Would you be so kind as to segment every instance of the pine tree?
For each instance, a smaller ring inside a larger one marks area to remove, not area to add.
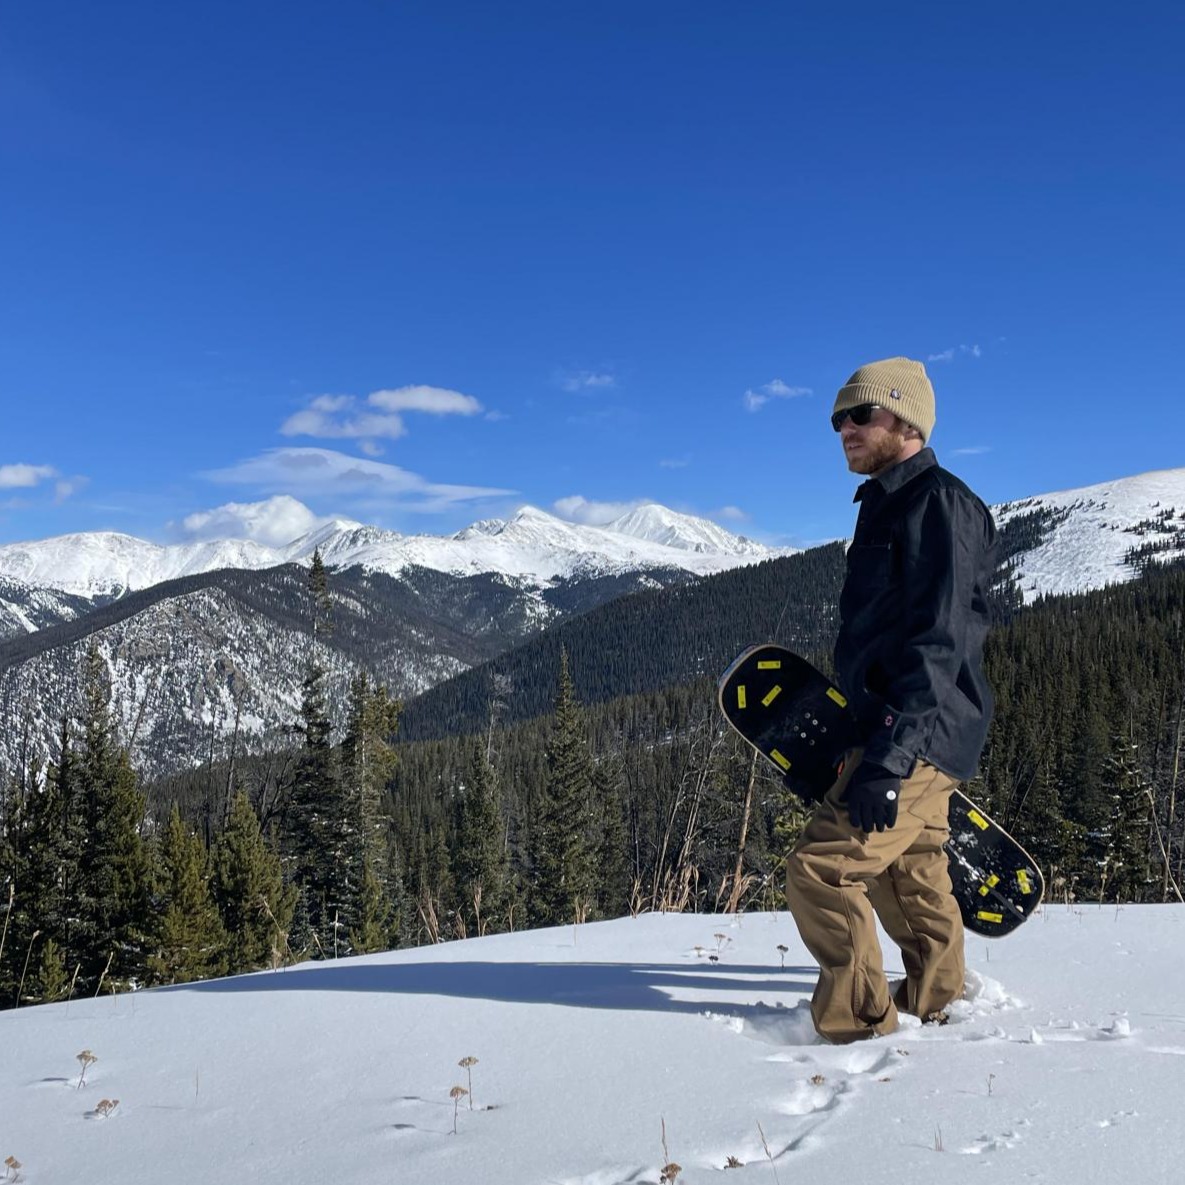
[[[580,712],[575,697],[566,651],[561,654],[560,682],[546,754],[547,772],[543,800],[531,824],[531,849],[532,885],[528,905],[533,925],[550,925],[585,920],[595,903],[595,873],[589,840],[591,787],[590,762]]]
[[[70,985],[70,976],[67,969],[62,949],[52,937],[47,937],[42,947],[33,981],[29,986],[29,994],[36,1003],[52,1003],[63,999]]]
[[[212,858],[211,892],[219,911],[226,934],[228,968],[233,974],[274,965],[287,957],[289,931],[295,906],[296,888],[284,885],[280,860],[263,837],[257,816],[245,794],[240,790],[233,796],[227,826],[215,842]]]
[[[355,920],[349,931],[348,937],[352,952],[359,954],[373,953],[390,949],[399,923],[387,889],[368,861],[363,866],[361,887],[354,914]]]
[[[312,558],[308,580],[308,589],[312,606],[311,617],[313,642],[316,643],[320,635],[329,633],[332,627],[330,617],[331,603],[327,572],[322,559],[319,547],[316,547]]]
[[[68,719],[63,717],[59,738],[60,752],[57,764],[49,767],[43,786],[31,788],[25,799],[21,893],[26,905],[28,932],[35,928],[54,941],[63,960],[69,962],[73,952],[75,902],[78,888],[79,864],[85,840]]]
[[[460,806],[456,853],[453,866],[458,898],[458,906],[468,927],[479,935],[502,928],[508,875],[508,859],[504,838],[504,826],[497,794],[494,773],[479,742],[473,741]]]
[[[632,887],[631,866],[625,816],[615,763],[603,760],[595,769],[593,781],[600,812],[596,850],[597,880],[597,907],[599,915],[609,918],[619,917],[629,912]]]
[[[115,744],[110,717],[110,692],[105,664],[97,649],[92,646],[84,663],[83,743],[76,768],[84,839],[79,860],[77,904],[78,914],[77,939],[84,983],[93,984],[106,968],[110,986],[131,982],[143,968],[145,936],[149,920],[150,864],[140,832],[145,806],[126,752]]]
[[[397,764],[393,741],[402,704],[391,699],[385,686],[372,688],[366,675],[362,672],[351,682],[351,703],[349,720],[341,754],[341,783],[345,798],[343,832],[347,843],[346,866],[347,883],[345,890],[350,928],[358,926],[362,914],[373,910],[373,902],[363,900],[369,893],[363,886],[366,868],[390,901],[391,875],[388,863],[390,840],[390,821],[384,808],[385,790]]]
[[[200,835],[190,831],[182,822],[178,808],[175,803],[159,845],[158,886],[156,897],[157,920],[153,928],[153,945],[147,961],[149,975],[155,983],[183,983],[218,976],[226,971],[226,934],[210,891],[208,855]]]
[[[1107,896],[1118,901],[1144,901],[1152,882],[1149,839],[1151,828],[1151,803],[1138,759],[1138,746],[1131,740],[1130,735],[1115,737],[1112,755],[1107,764],[1112,790],[1112,808],[1105,864]]]
[[[332,949],[335,919],[348,908],[347,827],[344,803],[336,757],[331,744],[332,725],[327,710],[323,669],[312,661],[304,679],[299,730],[305,739],[298,761],[287,819],[288,846],[293,860],[294,879],[299,887],[307,915],[308,925],[322,949]]]

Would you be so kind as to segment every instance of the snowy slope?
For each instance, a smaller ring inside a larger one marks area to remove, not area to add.
[[[161,546],[131,536],[110,532],[70,534],[42,541],[0,545],[0,572],[33,586],[56,589],[88,597],[112,597],[179,577],[222,568],[256,569],[285,562],[284,553],[253,542],[241,540],[207,541],[183,545]]]
[[[55,589],[33,586],[9,577],[0,576],[0,639],[31,632],[71,620],[95,607],[90,600],[73,596]]]
[[[999,526],[1018,516],[1039,511],[1053,512],[1054,525],[1046,541],[1017,558],[1017,575],[1026,600],[1041,595],[1079,592],[1135,578],[1139,568],[1123,562],[1129,549],[1153,542],[1165,545],[1160,557],[1185,556],[1185,468],[1153,472],[1078,489],[1051,493],[992,508]]]
[[[29,737],[14,727],[0,732],[0,769],[17,770],[26,742],[44,763],[58,758],[57,734],[62,707],[80,703],[85,654],[96,646],[109,672],[116,737],[129,748],[133,763],[143,776],[153,778],[228,753],[233,740],[240,753],[291,745],[293,721],[298,717],[303,671],[312,652],[310,635],[290,621],[254,611],[228,590],[215,586],[164,598],[109,625],[0,668],[0,719],[29,725]],[[428,652],[416,643],[416,630],[399,625],[390,627],[368,653],[368,670],[399,695],[412,696],[466,667],[444,644]],[[327,697],[338,717],[348,703],[350,680],[362,670],[360,662],[334,647],[318,641],[315,654],[326,675]],[[373,608],[369,601],[357,607],[362,614]]]
[[[680,1185],[859,1181],[861,1185],[942,1185],[971,1180],[1158,1183],[1179,1180],[1185,1033],[1179,986],[1185,977],[1185,906],[1048,906],[1015,935],[994,944],[975,938],[968,947],[968,995],[947,1027],[923,1029],[912,1019],[894,1035],[843,1048],[815,1044],[806,1006],[817,972],[784,914],[656,916],[493,937],[122,996],[0,1013],[0,1154],[17,1157],[28,1184],[135,1185],[331,1181],[338,1185],[614,1185],[657,1181],[668,1158],[681,1165]],[[458,1061],[472,1055],[473,1110],[461,1099],[455,1136],[451,1087],[470,1084]],[[80,1090],[77,1054],[85,1048],[98,1056]],[[104,1119],[97,1105],[117,1098],[118,1106]]]
[[[326,563],[341,567],[356,565],[397,576],[410,565],[461,575],[492,572],[545,584],[556,579],[661,568],[680,569],[702,575],[792,552],[766,548],[707,522],[651,505],[606,527],[579,526],[528,506],[508,520],[484,520],[451,536],[405,535],[341,519],[277,548],[239,539],[163,546],[115,533],[74,534],[36,542],[0,545],[0,573],[28,584],[90,596],[117,596],[174,578],[222,568],[256,569],[289,562],[308,563],[318,546]]]

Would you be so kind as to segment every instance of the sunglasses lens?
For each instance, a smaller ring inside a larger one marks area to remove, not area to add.
[[[880,407],[875,404],[862,404],[849,409],[844,409],[833,414],[831,420],[834,431],[839,432],[845,420],[850,418],[855,426],[862,427],[869,424],[875,411]]]

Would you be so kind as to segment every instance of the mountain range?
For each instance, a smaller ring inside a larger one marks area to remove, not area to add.
[[[94,600],[107,600],[166,581],[224,568],[258,570],[292,562],[307,564],[318,549],[326,564],[343,569],[356,566],[398,577],[411,566],[459,575],[497,573],[538,583],[658,568],[678,568],[699,576],[795,550],[771,549],[706,521],[651,504],[638,508],[603,526],[576,525],[527,505],[509,519],[479,521],[451,536],[407,535],[339,518],[278,548],[247,540],[220,540],[161,545],[114,532],[72,534],[39,541],[0,545],[0,577],[28,589],[48,589]]]
[[[650,504],[601,527],[580,526],[527,506],[509,519],[480,521],[451,536],[407,535],[338,519],[277,549],[241,539],[162,545],[115,533],[78,534],[0,546],[0,720],[0,765],[15,768],[24,752],[51,759],[59,715],[77,697],[82,655],[96,644],[110,671],[119,734],[150,776],[199,762],[233,744],[255,750],[289,742],[304,669],[313,652],[329,673],[331,700],[344,706],[349,679],[364,669],[406,700],[526,644],[555,627],[635,593],[646,595],[633,612],[589,617],[580,643],[596,651],[602,618],[637,635],[613,646],[644,646],[653,621],[662,618],[666,646],[678,645],[680,614],[711,614],[716,593],[778,613],[765,600],[794,600],[793,584],[816,567],[789,562],[796,550],[770,548],[703,520]],[[1019,600],[1078,591],[1133,578],[1149,563],[1185,557],[1185,470],[1177,468],[994,506]],[[317,550],[331,571],[334,630],[313,644],[306,569]],[[815,643],[833,608],[812,604],[803,625]],[[829,558],[824,581],[813,575],[810,596],[830,600],[837,569]],[[525,679],[551,651],[534,647],[535,656],[505,667]],[[699,673],[719,656],[687,652],[680,671]],[[672,609],[669,598],[688,583],[696,587]],[[753,608],[744,619],[756,624],[764,615]]]

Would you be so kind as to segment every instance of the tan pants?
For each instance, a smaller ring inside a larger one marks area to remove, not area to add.
[[[860,759],[859,749],[850,754],[843,772],[817,809],[787,862],[787,900],[803,941],[821,967],[811,1006],[815,1029],[829,1041],[843,1043],[894,1031],[899,1007],[925,1019],[962,995],[964,980],[963,926],[953,895],[944,844],[948,834],[948,806],[955,779],[920,761],[913,775],[902,783],[897,824],[884,832],[865,833],[852,827],[841,798]],[[908,979],[896,1002],[889,995],[872,909],[901,951]]]

